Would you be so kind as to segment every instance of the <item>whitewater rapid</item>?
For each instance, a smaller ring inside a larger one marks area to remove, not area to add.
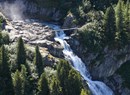
[[[49,24],[50,27],[55,30],[56,34],[55,32],[56,35],[54,39],[56,40],[54,41],[57,41],[64,47],[63,52],[64,55],[66,59],[70,62],[71,62],[71,63],[75,70],[77,70],[86,81],[88,85],[90,90],[91,90],[92,95],[114,95],[113,91],[105,84],[104,83],[99,81],[95,81],[91,80],[91,78],[90,74],[87,69],[85,65],[81,59],[82,58],[80,58],[76,55],[75,55],[70,47],[70,45],[64,40],[68,38],[65,34],[63,30],[58,26],[57,25]]]
[[[54,39],[56,40],[54,41],[57,41],[64,47],[63,52],[64,55],[66,60],[70,62],[74,69],[78,71],[84,79],[88,85],[88,86],[91,91],[92,95],[114,95],[113,91],[107,86],[102,82],[98,81],[93,81],[91,78],[91,76],[82,60],[78,56],[74,54],[72,49],[71,49],[69,44],[64,40],[70,38],[68,37],[67,37],[62,29],[57,25],[47,23],[43,23],[43,25],[48,25],[48,27],[52,28],[55,32],[56,35]],[[24,22],[34,22],[29,20],[27,20]]]

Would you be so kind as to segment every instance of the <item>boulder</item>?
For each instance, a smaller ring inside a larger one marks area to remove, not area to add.
[[[53,43],[53,44],[48,46],[48,50],[50,53],[52,55],[59,58],[64,58],[63,51],[62,53],[63,47],[61,47],[61,45],[57,43]]]

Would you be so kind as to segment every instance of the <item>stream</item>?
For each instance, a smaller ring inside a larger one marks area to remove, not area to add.
[[[78,56],[74,54],[72,48],[71,50],[70,45],[64,40],[68,38],[65,34],[63,30],[61,30],[59,26],[50,24],[48,24],[51,28],[55,30],[56,34],[55,32],[56,35],[54,39],[56,40],[54,41],[57,41],[64,47],[63,52],[65,59],[69,61],[69,63],[70,61],[74,69],[78,71],[84,79],[88,85],[90,90],[92,91],[90,92],[94,95],[114,95],[113,91],[105,84],[103,82],[99,81],[95,81],[91,80],[91,76],[82,60]],[[61,31],[56,31],[59,30]]]
[[[65,59],[70,62],[73,68],[78,71],[83,78],[86,82],[87,83],[90,90],[92,94],[93,95],[114,95],[113,91],[105,84],[103,82],[99,81],[93,81],[91,76],[85,65],[81,59],[76,55],[75,55],[73,51],[70,47],[70,46],[65,39],[67,39],[70,37],[67,37],[63,30],[57,25],[48,23],[44,23],[32,21],[31,22],[27,20],[28,21],[21,21],[13,22],[12,20],[12,25],[7,27],[7,29],[9,28],[13,28],[13,30],[9,33],[12,40],[19,37],[19,36],[23,36],[21,37],[24,38],[24,42],[25,40],[28,44],[41,43],[46,43],[50,44],[52,43],[48,40],[44,40],[47,38],[44,38],[45,35],[49,37],[50,36],[52,32],[48,30],[50,29],[46,27],[48,27],[52,28],[55,32],[55,38],[54,36],[55,41],[59,42],[63,48],[64,48],[62,52],[63,52]],[[43,26],[47,28],[45,30],[43,27]]]

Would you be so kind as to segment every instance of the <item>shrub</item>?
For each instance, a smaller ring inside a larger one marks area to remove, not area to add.
[[[102,46],[101,39],[101,33],[92,28],[92,27],[96,27],[93,25],[88,25],[90,24],[83,26],[82,28],[78,30],[79,32],[80,39],[83,45],[88,48],[88,50],[92,51],[96,51],[101,49],[101,44]]]

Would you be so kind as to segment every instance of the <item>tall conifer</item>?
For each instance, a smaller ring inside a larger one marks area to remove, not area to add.
[[[18,70],[21,70],[21,64],[25,64],[26,62],[26,53],[24,45],[24,43],[21,37],[20,37],[18,41],[17,52],[17,56],[16,61],[18,68]]]
[[[13,78],[13,83],[14,87],[15,95],[24,95],[24,91],[22,83],[23,80],[22,80],[20,72],[18,70],[14,73]]]
[[[116,8],[116,27],[118,35],[118,38],[121,44],[126,44],[127,42],[127,35],[125,29],[125,22],[124,24],[125,21],[123,11],[123,6],[124,8],[123,4],[124,5],[122,1],[123,0],[119,0],[117,5]]]
[[[41,53],[40,53],[38,45],[37,47],[36,45],[35,52],[34,65],[35,65],[38,72],[39,76],[42,74],[43,70],[43,65]]]
[[[38,82],[38,95],[50,95],[50,90],[49,89],[48,82],[44,73],[42,73],[40,78]]]
[[[116,23],[115,12],[112,6],[108,8],[107,9],[105,15],[104,21],[105,19],[104,24],[104,34],[107,41],[108,42],[114,42],[116,33]]]
[[[4,46],[2,46],[1,50],[0,54],[1,52],[0,57],[0,82],[1,80],[0,86],[1,92],[0,90],[0,95],[14,95],[13,86],[11,77],[11,73],[9,68],[8,59],[7,55],[8,55],[5,50]]]

